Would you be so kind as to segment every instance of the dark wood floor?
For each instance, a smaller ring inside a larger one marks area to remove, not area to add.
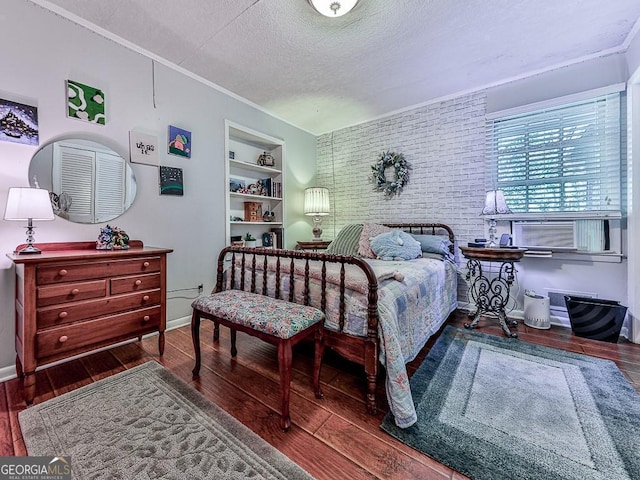
[[[157,356],[157,336],[41,370],[37,374],[37,391],[34,403],[40,403],[48,399],[150,360],[156,360],[238,419],[318,479],[410,479],[462,479],[466,477],[402,444],[382,431],[379,426],[387,409],[382,384],[378,395],[381,411],[374,417],[366,413],[363,399],[364,381],[361,367],[343,361],[329,351],[326,355],[322,373],[322,386],[325,396],[323,400],[315,400],[311,385],[311,347],[303,346],[295,351],[291,403],[292,429],[284,434],[279,427],[279,390],[276,348],[245,334],[238,333],[238,357],[233,361],[230,356],[228,330],[221,328],[221,344],[203,344],[203,358],[200,380],[192,381],[193,354],[189,326],[167,332],[166,350],[163,357]],[[636,389],[640,391],[640,346],[622,340],[615,344],[576,338],[569,329],[554,327],[550,330],[532,329],[521,324],[517,328],[520,340],[613,360]],[[0,456],[26,455],[16,413],[26,408],[19,380],[14,379],[0,384]],[[488,319],[481,322],[479,331],[502,336],[494,320]],[[409,367],[410,375],[416,370],[434,342],[434,337]],[[447,323],[461,327],[466,317],[461,313],[454,313]],[[209,322],[204,322],[201,339],[211,338],[212,328]]]

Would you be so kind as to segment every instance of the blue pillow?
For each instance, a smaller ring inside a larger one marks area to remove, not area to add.
[[[384,260],[410,260],[418,258],[422,255],[420,244],[409,234],[403,231],[397,230],[380,234],[375,237],[371,240],[371,249],[378,258]]]
[[[420,243],[421,251],[425,253],[438,254],[444,257],[451,257],[451,252],[449,248],[451,244],[449,240],[439,236],[431,235],[422,235],[412,234],[413,238]]]

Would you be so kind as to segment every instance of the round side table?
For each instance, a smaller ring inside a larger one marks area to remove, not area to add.
[[[498,318],[503,331],[508,337],[517,338],[517,332],[511,332],[509,327],[517,326],[517,321],[508,319],[505,310],[508,300],[511,286],[515,279],[514,271],[515,271],[514,263],[519,261],[527,250],[522,248],[492,248],[460,247],[461,252],[467,259],[467,280],[471,283],[470,290],[470,296],[476,306],[476,312],[470,315],[474,321],[464,324],[465,328],[472,329],[476,327],[482,314],[491,313],[496,314]],[[483,270],[482,262],[495,262],[500,264],[498,274],[492,278]]]

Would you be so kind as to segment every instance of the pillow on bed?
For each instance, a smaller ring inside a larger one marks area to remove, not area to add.
[[[400,230],[394,230],[378,235],[371,240],[370,245],[376,257],[382,260],[411,260],[421,257],[422,253],[420,243],[413,238],[410,234]]]
[[[358,246],[363,226],[362,224],[348,224],[341,229],[336,236],[336,237],[330,244],[326,251],[328,253],[339,255],[347,255],[354,256],[358,254]]]
[[[371,239],[383,233],[390,232],[391,228],[380,224],[372,223],[363,224],[362,232],[359,239],[358,254],[365,258],[376,258],[376,254],[372,251],[370,243]]]
[[[444,258],[448,258],[452,255],[449,248],[451,244],[449,240],[439,236],[431,235],[422,235],[412,234],[413,238],[420,243],[421,249],[423,253],[434,254],[440,255]]]

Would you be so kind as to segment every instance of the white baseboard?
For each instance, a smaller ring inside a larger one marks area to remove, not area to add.
[[[97,352],[109,349],[132,342],[137,341],[137,337],[129,340],[87,352],[55,362],[50,363],[43,367],[38,368],[37,370],[66,362],[75,359],[90,355]],[[179,328],[186,325],[190,324],[191,316],[186,316],[167,321],[166,330],[167,331]],[[0,382],[7,381],[17,377],[15,364],[4,367],[0,368]],[[143,336],[144,338],[157,335],[159,333],[155,332]]]

